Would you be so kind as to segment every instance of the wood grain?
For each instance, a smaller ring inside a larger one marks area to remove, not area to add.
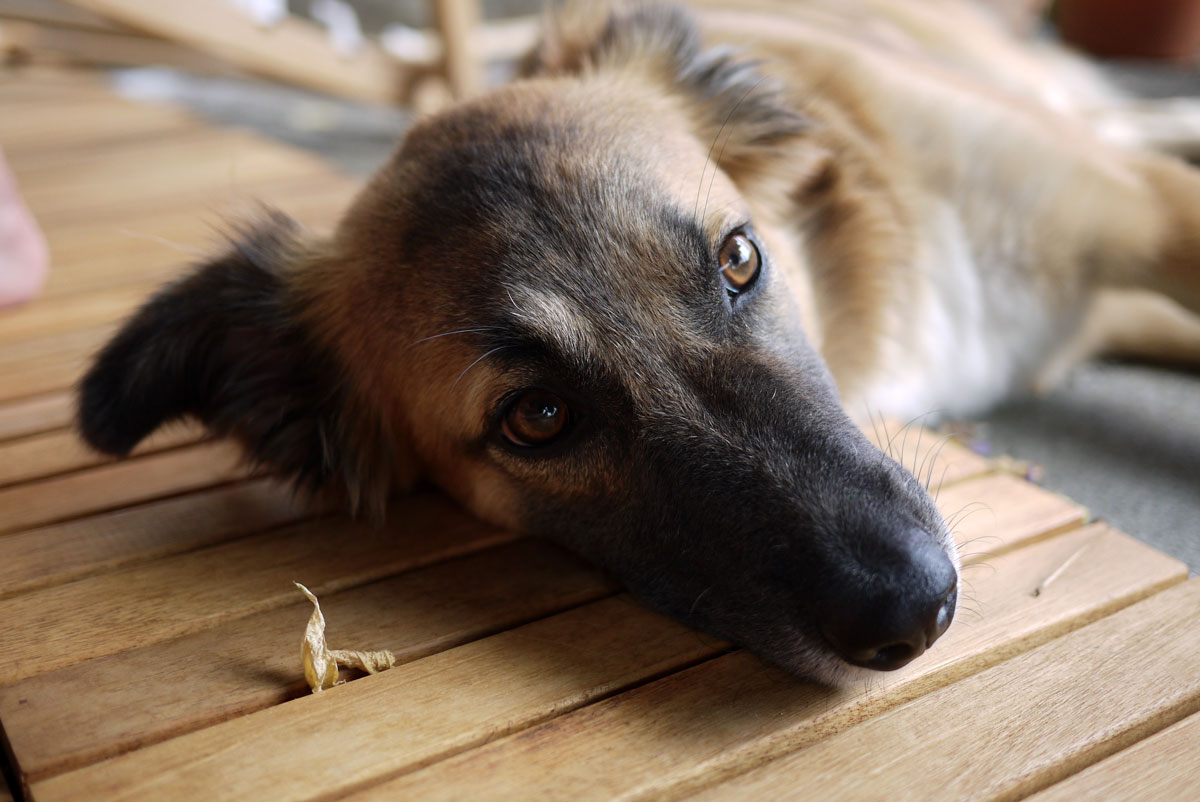
[[[5,151],[6,159],[14,163],[41,158],[65,149],[81,152],[87,149],[106,146],[133,138],[146,139],[199,128],[201,124],[185,112],[160,104],[130,103],[114,97],[101,95],[79,100],[69,105],[37,103],[14,104],[8,108],[13,112],[0,117],[0,145]]]
[[[891,800],[925,800],[935,788],[939,797],[958,800],[1013,799],[1046,786],[1200,709],[1200,630],[1195,625],[1195,611],[1200,608],[1200,579],[1166,592],[1003,664],[698,795],[697,800],[811,799],[813,795],[848,800],[875,800],[883,787]],[[969,726],[946,727],[946,721],[969,722]]]
[[[1069,499],[1007,474],[993,474],[944,487],[937,493],[937,503],[955,535],[963,562],[977,562],[1079,526],[1088,518],[1087,509]]]
[[[717,647],[687,629],[619,596],[548,618],[354,682],[43,781],[33,788],[39,802],[77,798],[80,793],[127,799],[182,799],[192,789],[221,787],[231,799],[303,800],[347,790],[395,771],[471,747],[570,710],[635,683],[711,655]]]
[[[1162,802],[1168,800],[1188,800],[1200,797],[1200,714],[1194,714],[1168,728],[1028,798],[1029,802],[1078,802],[1082,800],[1103,800],[1107,802]]]
[[[0,488],[13,484],[49,477],[114,461],[113,459],[94,451],[84,443],[73,430],[61,430],[0,443]],[[196,442],[203,437],[203,430],[195,424],[165,426],[140,443],[133,453],[139,455],[155,453]]]
[[[964,447],[950,437],[937,435],[930,431],[913,426],[904,426],[889,420],[875,425],[868,423],[863,430],[869,440],[917,477],[923,484],[932,490],[957,482],[969,477],[989,472],[991,468],[987,460]]]
[[[0,599],[82,577],[212,545],[298,521],[329,510],[330,504],[296,499],[291,489],[274,479],[264,478],[203,490],[0,537]]]
[[[294,580],[302,581],[318,594],[329,593],[512,539],[513,535],[487,527],[459,512],[442,498],[414,497],[397,509],[392,527],[375,527],[338,518],[308,522],[1,600],[0,619],[7,624],[0,631],[0,683],[10,683],[46,672],[200,630],[295,601]]]
[[[109,17],[125,25],[193,48],[262,75],[370,103],[392,104],[401,98],[401,84],[406,71],[373,43],[367,42],[353,55],[343,57],[335,52],[322,29],[315,23],[290,15],[271,27],[262,27],[230,7],[220,4],[200,4],[183,0],[165,0],[149,6],[139,0],[73,0],[80,8]]]
[[[0,331],[15,333],[23,329],[33,336],[73,329],[64,323],[75,310],[94,315],[78,298],[65,302],[59,313],[59,299],[65,296],[86,296],[136,285],[146,294],[184,269],[228,248],[229,236],[245,222],[261,219],[264,206],[276,207],[318,231],[330,229],[356,192],[358,184],[333,175],[305,179],[300,186],[290,181],[260,183],[230,197],[213,198],[201,207],[169,208],[159,213],[144,209],[125,218],[97,221],[75,218],[47,228],[53,269],[40,302],[13,312],[10,326],[0,319]],[[122,298],[109,296],[96,301],[97,306],[119,307]],[[86,315],[80,325],[88,325]]]
[[[928,653],[900,671],[871,676],[868,686],[838,691],[796,681],[745,652],[737,652],[471,752],[364,792],[361,799],[457,800],[482,797],[550,800],[665,799],[785,754],[1038,645],[1186,578],[1186,567],[1121,534],[1097,525],[996,558],[989,569],[977,566],[964,577],[972,596],[960,618]],[[1036,584],[1078,553],[1069,568],[1038,596],[1030,595]],[[744,799],[772,799],[771,795],[746,795]]]
[[[5,364],[0,369],[4,375],[0,380],[0,403],[27,400],[31,398],[66,391],[73,386],[85,366],[87,358],[94,346],[88,345],[73,351],[56,353],[45,357],[33,357],[21,360],[4,360]],[[101,338],[96,336],[95,347],[100,344]]]
[[[330,174],[329,166],[281,147],[266,145],[248,136],[200,131],[143,143],[116,145],[99,159],[91,152],[79,160],[59,159],[38,168],[27,163],[11,165],[23,188],[24,197],[34,215],[48,227],[86,214],[105,219],[130,219],[135,208],[156,204],[202,206],[209,197],[230,195],[253,188],[256,184]]]
[[[74,413],[74,400],[71,393],[64,391],[60,391],[0,404],[0,442],[15,438],[40,433],[68,425]]]
[[[99,466],[83,471],[27,484],[0,489],[0,534],[66,520],[232,481],[246,475],[240,448],[228,440],[200,444]]]
[[[26,779],[31,781],[308,694],[298,659],[298,643],[312,606],[296,593],[294,603],[190,635],[36,677],[0,690],[0,716],[12,734],[11,745]],[[523,540],[320,598],[332,645],[392,649],[403,664],[610,594],[615,587],[596,570],[545,542]]]

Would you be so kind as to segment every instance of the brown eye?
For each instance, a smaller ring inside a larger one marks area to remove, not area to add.
[[[731,295],[735,295],[745,290],[754,282],[760,271],[761,257],[757,247],[744,233],[735,233],[726,239],[718,255],[719,266],[727,288]]]
[[[502,433],[508,441],[515,445],[523,447],[533,447],[546,445],[565,430],[568,419],[568,410],[566,404],[557,396],[549,392],[538,390],[532,390],[522,394],[510,405],[502,420]]]

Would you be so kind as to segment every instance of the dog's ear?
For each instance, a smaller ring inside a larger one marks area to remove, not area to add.
[[[730,174],[760,166],[764,159],[810,130],[810,123],[786,97],[780,83],[761,74],[758,62],[740,57],[737,51],[726,46],[703,50],[695,19],[686,9],[670,4],[634,4],[596,10],[609,4],[573,3],[548,15],[544,38],[527,67],[532,72],[555,74],[607,69],[634,70],[646,79],[662,82],[666,91],[678,94],[692,112],[698,138],[714,147],[711,158]]]
[[[196,417],[215,434],[240,439],[251,461],[284,472],[303,490],[341,490],[354,507],[364,503],[375,510],[387,499],[389,473],[388,456],[366,410],[355,403],[332,353],[318,342],[303,323],[302,302],[289,286],[288,275],[309,253],[292,221],[276,216],[237,238],[231,250],[153,296],[101,351],[79,387],[78,425],[87,442],[102,452],[123,456],[162,423],[188,416]]]

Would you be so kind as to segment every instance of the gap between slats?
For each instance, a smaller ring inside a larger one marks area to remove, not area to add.
[[[1102,800],[1106,802],[1162,802],[1195,798],[1200,787],[1200,713],[1195,713],[1160,732],[1126,748],[1028,798],[1029,802],[1078,802],[1082,800]]]

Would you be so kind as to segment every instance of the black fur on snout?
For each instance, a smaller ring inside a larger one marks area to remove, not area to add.
[[[611,466],[622,486],[588,509],[558,507],[552,500],[532,500],[531,528],[556,536],[617,573],[637,595],[664,612],[747,647],[793,671],[836,682],[851,666],[880,670],[896,669],[922,653],[948,627],[956,599],[957,577],[945,525],[924,488],[908,472],[873,446],[842,412],[818,362],[799,368],[735,351],[696,369],[694,387],[706,410],[705,422],[666,410],[645,410],[624,437],[619,466]]]

